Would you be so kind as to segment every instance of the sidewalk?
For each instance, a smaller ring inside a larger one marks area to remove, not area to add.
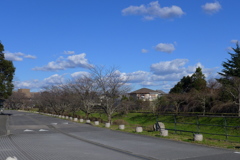
[[[6,127],[6,123],[7,121],[8,115],[1,115],[0,113],[0,136],[8,134],[7,133]]]

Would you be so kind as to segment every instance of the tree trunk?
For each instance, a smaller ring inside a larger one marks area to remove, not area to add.
[[[203,104],[203,116],[205,116],[206,110],[206,99],[204,99]]]
[[[238,99],[238,117],[240,117],[240,94],[239,92]]]
[[[90,113],[86,112],[86,119],[89,119],[89,114]]]
[[[111,116],[112,115],[108,114],[108,121],[111,125]]]

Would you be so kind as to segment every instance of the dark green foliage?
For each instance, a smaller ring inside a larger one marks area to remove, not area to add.
[[[238,43],[236,44],[236,48],[232,48],[235,53],[228,53],[231,57],[232,58],[228,59],[222,64],[223,68],[222,72],[218,72],[221,76],[222,77],[216,80],[222,84],[222,89],[227,92],[223,95],[221,96],[220,94],[221,99],[224,99],[224,101],[232,101],[232,95],[237,95],[238,93],[233,89],[236,87],[236,83],[240,80],[238,80],[240,77],[240,49]]]
[[[184,93],[189,92],[191,87],[192,81],[191,77],[189,76],[184,77],[186,76],[184,76],[170,91],[170,93]]]
[[[206,83],[207,85],[204,74],[203,75],[202,70],[199,66],[191,77],[189,76],[184,76],[170,91],[170,93],[187,93],[194,89],[198,91],[202,90],[206,88]]]
[[[220,79],[216,79],[222,84],[222,88],[226,93],[227,91],[226,95],[222,95],[221,99],[223,99],[226,101],[232,102],[236,105],[238,105],[238,114],[240,117],[240,49],[238,43],[236,44],[236,48],[232,48],[235,53],[227,53],[232,57],[229,59],[227,59],[227,61],[222,63],[223,69],[221,73],[218,73],[222,76]]]
[[[7,99],[12,93],[12,89],[13,91],[14,86],[12,82],[14,76],[15,68],[13,65],[14,64],[10,61],[6,60],[5,59],[3,51],[4,51],[4,47],[0,42],[0,99]]]
[[[197,67],[195,73],[191,76],[192,82],[191,88],[193,88],[198,91],[204,90],[206,88],[207,82],[206,82],[204,74],[203,75],[202,70],[199,66],[198,69]]]
[[[230,77],[228,76],[240,77],[240,49],[238,43],[236,44],[236,48],[232,48],[235,53],[228,53],[231,57],[230,59],[226,59],[228,60],[222,64],[223,68],[224,68],[221,73],[219,73],[223,78],[221,80]]]

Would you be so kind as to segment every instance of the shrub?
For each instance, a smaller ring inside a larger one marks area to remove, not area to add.
[[[124,121],[126,120],[120,119],[116,119],[118,120],[114,120],[113,123],[115,125],[128,125],[128,122]]]

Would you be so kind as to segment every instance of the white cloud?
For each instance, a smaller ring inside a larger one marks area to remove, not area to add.
[[[202,9],[203,9],[205,13],[210,14],[212,14],[218,12],[221,8],[221,6],[219,2],[217,1],[213,3],[207,3],[204,5],[202,5]]]
[[[155,74],[159,75],[160,74],[162,75],[172,73],[176,73],[181,72],[185,69],[184,68],[183,66],[189,61],[186,59],[176,59],[171,61],[167,61],[156,63],[151,65],[151,71]]]
[[[181,71],[183,72],[173,73],[172,73],[160,75],[153,74],[151,78],[153,79],[151,80],[157,82],[160,81],[175,81],[179,80],[184,76],[186,76],[190,74],[184,70]]]
[[[64,75],[61,75],[55,74],[51,76],[47,78],[46,78],[43,80],[45,84],[62,84],[64,81]]]
[[[239,43],[239,41],[235,39],[234,39],[230,41],[231,43],[235,44]],[[232,49],[236,47],[227,47],[226,50],[230,52],[234,50]]]
[[[15,89],[23,88],[27,88],[33,90],[39,90],[49,85],[57,85],[61,84],[65,82],[65,78],[64,76],[66,75],[61,75],[55,74],[51,76],[47,78],[46,78],[43,80],[36,80],[38,79],[23,81],[14,81],[14,85]]]
[[[217,76],[216,72],[216,68],[204,68],[204,66],[200,63],[198,63],[194,65],[187,65],[188,61],[187,59],[174,59],[176,60],[168,61],[164,61],[150,65],[150,72],[144,71],[139,71],[128,73],[121,72],[117,70],[116,72],[118,76],[124,79],[124,80],[128,80],[127,85],[131,85],[132,86],[136,85],[140,87],[151,87],[163,90],[163,91],[168,92],[175,84],[177,82],[184,76],[192,75],[196,70],[197,67],[201,67],[203,74],[207,77],[205,78],[211,77],[215,77]],[[65,75],[63,75],[55,74],[51,76],[40,81],[38,80],[34,80],[19,82],[15,82],[15,87],[18,88],[28,88],[32,90],[33,89],[40,89],[46,86],[51,85],[57,85],[62,84],[66,82],[66,78]],[[88,76],[91,74],[90,73],[83,71],[78,71],[80,72],[75,72],[71,74],[72,79],[73,78],[77,78],[83,76]],[[61,56],[60,60],[61,62],[62,58]]]
[[[30,55],[24,55],[25,58],[34,59],[36,59],[36,56]]]
[[[78,72],[75,72],[71,74],[72,79],[73,78],[77,78],[87,76],[87,77],[90,76],[90,73],[82,71]]]
[[[232,47],[227,47],[227,49],[225,50],[229,51],[233,51]]]
[[[149,79],[149,77],[151,73],[143,71],[135,71],[137,72],[128,73],[126,76],[130,79],[128,80],[132,83],[140,82],[146,80],[148,77]]]
[[[75,54],[75,52],[73,51],[64,51],[64,54],[71,55],[71,54]]]
[[[32,89],[36,89],[41,88],[42,84],[40,81],[35,79],[36,80],[21,81],[14,81],[14,85],[15,89],[25,88]]]
[[[200,63],[199,62],[193,66],[188,66],[187,71],[191,73],[195,72],[197,67],[201,67],[203,70],[204,66]]]
[[[26,55],[23,53],[19,52],[13,53],[9,52],[5,52],[4,57],[5,55],[5,59],[12,61],[23,61],[23,58],[34,59],[36,59],[36,56],[30,55]]]
[[[64,70],[68,68],[78,68],[76,67],[86,68],[93,67],[93,65],[88,63],[88,60],[84,57],[86,57],[86,54],[84,53],[81,54],[68,56],[67,58],[61,57],[63,56],[59,57],[56,61],[49,62],[46,66],[33,68],[33,70],[49,71]]]
[[[171,53],[175,50],[175,48],[173,44],[163,43],[158,43],[160,44],[156,45],[155,49],[158,51],[162,52]]]
[[[141,52],[144,53],[148,53],[148,50],[144,49],[142,49]]]
[[[230,42],[235,44],[239,42],[238,40],[230,40],[232,41]]]
[[[147,5],[134,6],[130,6],[122,10],[122,14],[125,15],[141,15],[143,16],[145,20],[152,20],[156,18],[173,18],[183,16],[181,15],[185,14],[180,7],[174,5],[170,7],[161,7],[158,1],[155,1],[151,2]]]
[[[154,82],[146,81],[144,81],[140,83],[141,85],[146,86],[157,86],[158,84]]]

